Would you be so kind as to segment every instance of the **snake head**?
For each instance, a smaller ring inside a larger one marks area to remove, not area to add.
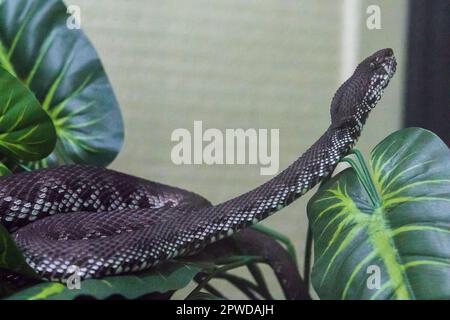
[[[348,127],[356,129],[358,133],[362,128],[371,110],[376,106],[389,82],[395,73],[397,63],[392,49],[387,48],[377,51],[359,64],[354,73],[337,91],[332,101],[331,108],[332,128],[339,128]]]

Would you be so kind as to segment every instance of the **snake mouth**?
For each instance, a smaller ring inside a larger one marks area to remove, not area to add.
[[[370,64],[374,71],[376,76],[377,76],[379,85],[384,89],[388,85],[389,81],[394,75],[396,71],[397,65],[393,50],[388,48],[377,51],[372,57]]]
[[[392,56],[388,56],[384,58],[380,65],[378,73],[381,76],[379,80],[379,83],[382,89],[385,89],[394,75],[396,71],[397,67],[397,63],[395,58],[392,54]]]
[[[393,77],[395,73],[397,68],[397,64],[396,60],[394,56],[390,56],[385,58],[381,65],[384,69],[386,74],[389,79]]]
[[[365,98],[367,104],[370,110],[374,108],[378,101],[379,101],[384,90],[388,85],[395,73],[397,68],[397,63],[394,55],[392,50],[386,49],[381,52],[382,55],[377,56],[375,62],[371,62],[371,67],[374,68],[372,77],[370,81],[370,88]]]

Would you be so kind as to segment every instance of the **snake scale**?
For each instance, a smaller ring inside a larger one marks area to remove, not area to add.
[[[64,282],[69,278],[71,266],[77,266],[82,279],[133,272],[148,269],[162,261],[176,257],[189,255],[210,244],[258,222],[288,205],[331,174],[340,160],[349,153],[360,134],[369,113],[375,106],[396,70],[396,61],[392,49],[382,49],[359,64],[354,73],[336,92],[331,105],[331,124],[324,134],[299,158],[278,175],[251,191],[217,205],[213,205],[202,197],[193,193],[103,168],[75,165],[64,166],[17,174],[0,179],[0,220],[24,254],[27,262],[43,279]]]

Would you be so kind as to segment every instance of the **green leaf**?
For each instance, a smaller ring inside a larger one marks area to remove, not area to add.
[[[18,78],[32,91],[53,120],[58,136],[58,140],[55,150],[47,159],[33,164],[33,168],[66,163],[81,163],[105,166],[113,160],[122,146],[123,138],[123,124],[119,108],[110,84],[95,50],[81,29],[69,29],[66,24],[69,17],[66,6],[59,0],[2,0],[0,4],[0,64],[7,70]]]
[[[312,272],[312,283],[321,299],[450,299],[450,150],[435,134],[422,129],[410,128],[393,133],[372,150],[369,167],[370,177],[358,177],[354,169],[347,169],[325,183],[308,204],[308,216],[311,224],[315,242],[315,260]],[[376,190],[378,201],[374,203],[361,182],[367,180]]]
[[[198,301],[205,300],[226,300],[222,298],[206,292],[197,292],[199,293],[194,294],[187,299],[185,300],[194,300]]]
[[[0,177],[3,176],[8,176],[12,174],[12,173],[9,169],[9,168],[4,165],[4,164],[0,162]]]
[[[106,277],[102,279],[91,279],[80,282],[80,290],[75,289],[71,290],[62,284],[49,282],[41,283],[12,295],[7,299],[14,300],[38,300],[42,299],[57,300],[68,300],[83,296],[87,296],[99,299],[105,299],[113,295],[119,295],[129,299],[134,299],[149,293],[157,292],[164,293],[169,291],[181,289],[189,284],[197,273],[201,271],[201,267],[194,264],[175,261],[169,261],[150,271],[134,275],[127,275],[110,277]]]
[[[34,271],[26,262],[21,252],[14,242],[5,228],[0,224],[0,269],[8,270],[31,278],[37,279],[38,275]]]
[[[38,160],[47,156],[54,148],[56,139],[54,127],[51,120],[30,91],[18,80],[4,69],[0,67],[0,154],[6,157],[21,160]],[[3,165],[0,172],[5,173],[5,168]]]

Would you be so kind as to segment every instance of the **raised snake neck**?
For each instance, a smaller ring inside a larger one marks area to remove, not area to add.
[[[288,205],[331,174],[340,160],[347,155],[355,143],[371,109],[375,106],[396,69],[396,63],[391,49],[382,49],[363,61],[350,79],[345,82],[336,93],[331,106],[332,123],[326,131],[303,155],[277,176],[253,190],[223,203],[213,206],[205,199],[193,193],[101,168],[72,165],[18,174],[0,179],[0,222],[11,232],[15,241],[24,254],[28,264],[45,279],[64,282],[76,270],[82,278],[97,278],[109,275],[145,270],[165,260],[194,253],[205,246],[258,222]]]

